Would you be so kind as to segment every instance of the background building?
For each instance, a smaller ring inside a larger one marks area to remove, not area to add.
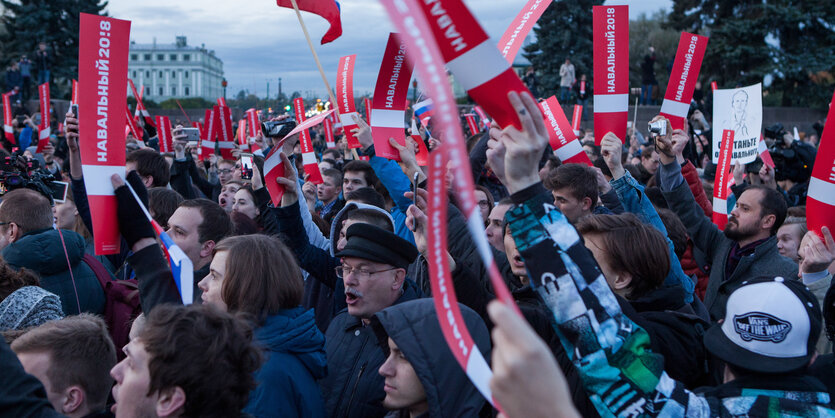
[[[153,44],[138,44],[131,40],[130,46],[128,78],[132,79],[137,89],[144,85],[143,98],[159,102],[173,98],[193,98],[198,97],[213,101],[222,96],[223,64],[213,50],[207,50],[204,45],[199,47],[187,46],[186,36],[178,36],[174,44],[157,44],[155,38]]]

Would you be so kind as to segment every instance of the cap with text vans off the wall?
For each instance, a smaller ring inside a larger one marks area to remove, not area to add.
[[[761,277],[745,281],[728,298],[724,321],[711,327],[705,334],[704,343],[709,352],[731,365],[745,370],[762,373],[785,373],[804,369],[813,357],[822,326],[822,313],[816,298],[799,280],[779,277]]]

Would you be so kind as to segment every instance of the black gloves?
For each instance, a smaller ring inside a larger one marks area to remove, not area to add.
[[[114,190],[118,205],[117,216],[120,230],[122,235],[130,247],[142,238],[156,238],[155,232],[151,224],[146,217],[127,185],[123,185]],[[140,177],[136,171],[131,171],[127,176],[126,180],[131,186],[147,209],[148,206],[148,193]]]

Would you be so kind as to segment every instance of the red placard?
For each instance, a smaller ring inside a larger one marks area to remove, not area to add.
[[[373,106],[374,119],[371,123],[375,154],[384,158],[400,161],[399,152],[390,145],[389,138],[393,138],[401,145],[405,145],[405,110],[406,100],[412,68],[406,57],[406,44],[397,33],[390,33],[376,83],[372,108]]]
[[[323,180],[320,172],[308,129],[303,129],[300,133],[300,143],[305,174],[309,175],[309,181],[315,184],[321,184]],[[297,98],[293,100],[296,121],[299,125],[306,120],[304,106],[302,98]]]
[[[218,139],[218,145],[223,159],[231,160],[235,159],[232,152],[235,148],[231,112],[231,108],[224,106],[218,106],[215,108],[216,128],[219,134]]]
[[[572,125],[572,129],[577,136],[579,133],[581,122],[583,106],[576,103],[573,108]]]
[[[475,135],[479,133],[481,129],[478,129],[478,126],[475,119],[476,114],[468,113],[470,114],[465,114],[463,115],[467,123],[470,133],[470,135]]]
[[[595,90],[594,95],[594,123],[595,141],[598,146],[607,132],[612,132],[619,138],[626,138],[628,114],[629,64],[629,35],[628,6],[593,6],[593,46]]]
[[[38,85],[41,116],[41,122],[38,128],[39,138],[36,151],[37,153],[41,153],[45,147],[49,142],[50,133],[50,97],[49,82]]]
[[[130,22],[103,16],[81,13],[79,32],[78,87],[79,99],[79,131],[82,166],[93,224],[95,251],[96,255],[115,254],[120,251],[119,229],[116,215],[117,205],[110,177],[114,174],[125,176],[125,115],[122,106],[126,101]]]
[[[202,131],[202,135],[200,145],[199,159],[202,161],[206,159],[211,155],[216,153],[217,128],[218,124],[216,112],[216,106],[205,111],[204,122],[204,128]]]
[[[372,100],[368,98],[363,98],[363,103],[365,108],[366,116],[366,121],[370,126],[371,122],[372,102]]]
[[[219,97],[217,100],[218,106],[224,107],[228,107],[226,101],[227,100],[223,97]]]
[[[139,129],[132,117],[132,114],[128,106],[126,104],[126,124],[130,133],[132,133],[135,139],[139,142],[144,143],[143,138],[139,132]]]
[[[77,104],[78,102],[78,86],[77,88],[78,81],[74,79],[72,81],[72,85],[71,100],[70,104]]]
[[[155,126],[153,119],[143,104],[141,95],[138,93],[132,80],[128,78],[128,83],[137,102],[136,114],[141,116],[145,126]]]
[[[280,158],[281,152],[281,146],[277,146],[272,148],[271,152],[267,156],[264,163],[264,169],[265,185],[270,195],[272,203],[275,207],[279,207],[281,204],[281,199],[284,193],[284,186],[277,183],[276,179],[284,176],[285,168]]]
[[[551,2],[550,0],[529,0],[510,25],[500,39],[498,43],[498,48],[502,55],[508,62],[512,64],[519,50],[528,34]]]
[[[174,152],[173,146],[172,127],[169,117],[165,116],[156,116],[155,119],[159,142],[159,149],[161,153],[167,153]]]
[[[353,92],[353,76],[356,54],[340,58],[336,91],[337,101],[337,108],[340,119],[347,142],[348,148],[361,148],[360,143],[351,130],[358,127],[353,118],[355,115],[359,119],[359,115],[356,111]]]
[[[336,145],[333,130],[333,125],[332,118],[329,117],[324,119],[324,127],[326,144],[327,148],[331,149],[332,148],[336,148]]]
[[[482,106],[496,121],[501,127],[514,126],[518,129],[522,129],[520,122],[506,95],[511,91],[521,93],[529,91],[496,48],[478,22],[461,0],[446,0],[442,2],[418,2],[423,14],[430,26],[433,36],[447,67],[454,75],[456,81],[466,90],[470,97]]]
[[[10,101],[10,97],[15,93],[13,91],[6,93],[2,94],[3,107],[4,115],[4,131],[6,140],[13,144],[18,144],[14,136],[14,132],[12,122],[12,111]]]
[[[251,151],[254,152],[260,149],[255,139],[261,131],[260,123],[256,109],[252,108],[246,111],[248,128],[248,134],[249,138],[252,142],[251,147]]]
[[[240,149],[243,150],[249,151],[249,143],[247,133],[247,119],[241,119],[238,124],[238,129],[236,135]]]
[[[814,231],[823,239],[821,228],[826,225],[831,232],[835,233],[835,95],[833,95],[828,112],[827,118],[821,138],[809,185],[806,206],[807,225],[810,231]]]
[[[674,63],[661,109],[660,114],[670,120],[673,129],[683,129],[692,98],[702,62],[709,38],[682,31]]]
[[[730,172],[734,132],[733,130],[724,130],[720,151],[719,162],[716,168],[713,197],[713,212],[712,221],[718,228],[723,230],[727,224],[728,216],[727,198],[729,189],[728,184],[731,178]]]
[[[564,163],[582,163],[591,166],[592,164],[573,131],[556,97],[552,96],[545,101],[539,103],[549,135],[549,142],[556,156]]]

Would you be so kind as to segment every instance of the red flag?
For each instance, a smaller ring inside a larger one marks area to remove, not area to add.
[[[772,169],[776,166],[768,150],[762,134],[761,133],[758,145],[758,152],[760,157],[764,164],[772,168]]]
[[[296,0],[299,10],[313,13],[319,15],[328,21],[330,25],[329,29],[321,39],[321,44],[325,44],[333,41],[342,35],[342,30],[340,12],[340,8],[338,4],[335,0]],[[279,7],[293,8],[293,3],[289,0],[276,0]]]
[[[18,144],[14,136],[12,110],[10,102],[10,97],[15,93],[13,91],[6,93],[2,94],[3,107],[4,113],[4,128],[5,136],[8,142],[12,144]]]
[[[359,118],[359,114],[356,111],[353,92],[353,79],[354,65],[356,58],[356,54],[342,57],[339,62],[339,71],[336,90],[336,94],[338,102],[337,106],[340,119],[347,142],[348,148],[360,148],[361,145],[351,130],[358,127],[352,118],[355,116]]]
[[[807,224],[810,231],[814,231],[823,239],[821,228],[826,225],[831,231],[835,233],[835,95],[833,95],[825,125],[820,141],[809,185],[806,206]]]
[[[390,145],[389,138],[393,138],[401,145],[405,144],[405,102],[412,70],[411,65],[406,57],[406,45],[397,33],[390,33],[381,64],[374,92],[373,106],[374,120],[371,124],[375,150],[375,154],[381,157],[400,161],[399,152]]]
[[[510,90],[518,93],[529,92],[527,88],[512,69],[462,0],[445,0],[442,5],[440,2],[422,1],[418,4],[430,26],[433,36],[447,67],[455,76],[456,80],[473,99],[479,104],[503,127],[512,125],[521,130],[521,124],[507,97]]]
[[[110,177],[114,174],[125,176],[125,136],[123,130],[125,126],[124,115],[121,105],[126,102],[130,22],[81,12],[79,33],[78,88],[80,114],[79,119],[79,137],[86,140],[79,141],[85,185],[92,217],[95,251],[97,255],[114,254],[120,251],[119,229],[116,215],[117,205]]]
[[[572,125],[572,129],[577,136],[580,129],[583,106],[575,103],[573,110]]]
[[[41,121],[38,128],[39,140],[38,140],[36,152],[41,153],[46,145],[49,143],[50,131],[50,97],[49,82],[38,85],[41,116]]]
[[[612,132],[619,138],[625,138],[628,115],[629,71],[629,53],[628,6],[593,6],[593,45],[595,90],[594,95],[594,123],[595,141],[598,146],[606,132]]]
[[[333,130],[334,129],[333,125],[332,118],[329,117],[324,119],[324,127],[326,144],[327,148],[331,149],[332,148],[336,148],[336,145]]]
[[[673,129],[683,129],[692,98],[702,62],[709,38],[682,31],[673,67],[662,104],[660,114],[666,117],[670,120]]]
[[[584,151],[555,96],[552,96],[545,101],[539,103],[549,135],[549,142],[556,156],[564,163],[583,163],[591,166],[592,164],[587,155]]]
[[[482,125],[483,130],[484,129],[489,129],[490,125],[490,121],[483,109],[480,106],[476,105],[473,109],[478,115]]]
[[[365,108],[366,114],[366,121],[370,126],[371,122],[372,101],[372,100],[368,98],[363,98],[363,103]]]
[[[138,142],[143,142],[143,136],[139,133],[139,129],[136,124],[132,117],[132,114],[128,106],[126,104],[126,124],[128,129],[133,135]]]
[[[498,48],[507,61],[512,64],[524,40],[535,24],[547,8],[551,1],[543,0],[529,0],[510,25],[500,39],[498,43]]]
[[[313,184],[321,184],[323,180],[319,169],[317,160],[313,149],[312,142],[307,129],[303,129],[300,133],[300,144],[302,152],[302,158],[305,173],[310,176],[309,179]],[[296,123],[300,124],[305,121],[305,114],[303,100],[302,98],[296,98],[293,101]]]
[[[155,117],[159,142],[159,149],[161,153],[165,153],[174,152],[173,145],[173,139],[171,131],[171,123],[169,117],[165,116],[157,116]]]
[[[216,128],[218,135],[218,147],[220,148],[222,159],[233,160],[235,159],[231,151],[235,149],[233,128],[232,124],[231,109],[225,106],[218,106],[215,108]]]
[[[128,83],[137,102],[136,114],[141,116],[144,122],[144,126],[155,126],[153,119],[145,107],[142,101],[141,97],[138,93],[132,80],[128,78]]]
[[[417,164],[420,166],[427,166],[429,163],[429,152],[427,147],[421,135],[417,126],[416,119],[413,117],[410,132],[410,136],[417,143],[416,158]]]
[[[470,113],[463,115],[468,125],[468,127],[470,131],[470,135],[475,135],[479,133],[480,131],[476,122],[475,117],[477,115]]]
[[[277,183],[276,179],[284,176],[285,170],[280,157],[281,153],[281,146],[277,146],[272,148],[271,152],[267,156],[264,163],[264,169],[265,185],[271,197],[272,202],[274,206],[279,207],[281,204],[281,199],[284,193],[284,187]]]
[[[719,229],[723,230],[727,224],[728,216],[727,198],[729,189],[728,184],[731,178],[730,172],[734,132],[733,130],[724,130],[720,153],[719,162],[716,168],[713,197],[713,214],[712,219],[713,223],[717,225]]]

